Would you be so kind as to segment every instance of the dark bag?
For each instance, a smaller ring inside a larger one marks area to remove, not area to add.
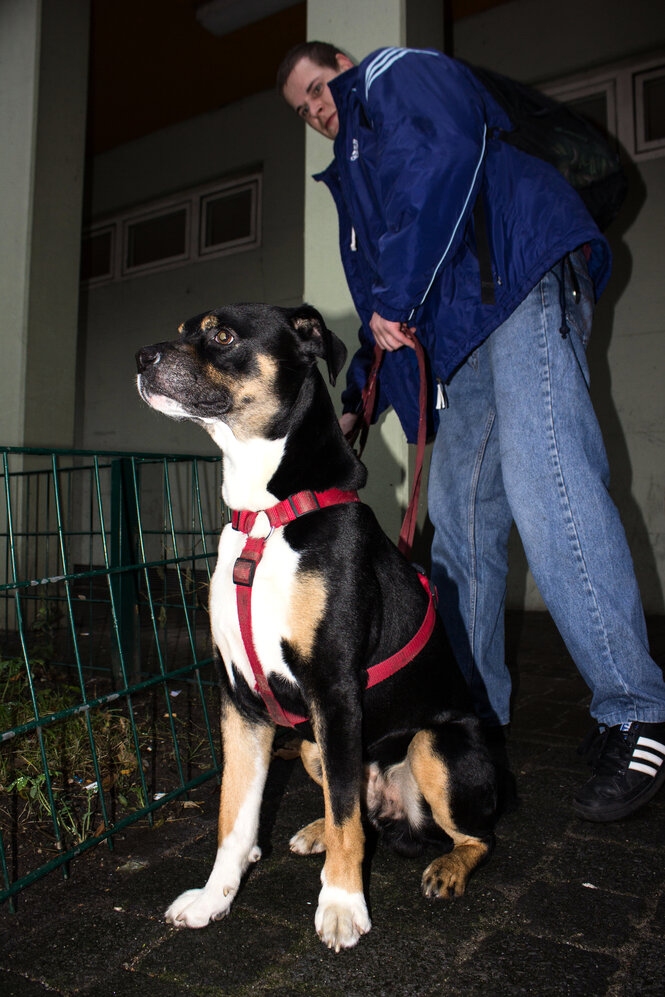
[[[512,131],[498,131],[499,138],[525,152],[554,165],[579,194],[600,229],[604,230],[616,216],[627,193],[627,181],[615,148],[598,127],[569,107],[530,87],[495,72],[464,63],[476,78],[508,115],[513,125]]]

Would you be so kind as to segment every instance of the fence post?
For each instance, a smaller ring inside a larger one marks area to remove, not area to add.
[[[116,686],[123,684],[121,657],[124,662],[126,678],[132,685],[138,678],[139,666],[137,650],[138,632],[138,571],[111,572],[110,580],[117,618],[118,630],[118,641],[113,643],[111,659],[113,675]],[[111,527],[110,568],[124,568],[137,563],[136,518],[131,469],[131,461],[125,458],[112,460],[111,475]]]

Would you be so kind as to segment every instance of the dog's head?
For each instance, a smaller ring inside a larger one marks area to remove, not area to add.
[[[137,384],[140,395],[151,407],[175,419],[191,419],[205,426],[222,420],[240,437],[273,437],[285,414],[294,403],[303,382],[319,358],[325,360],[332,385],[346,360],[346,347],[326,326],[320,314],[308,304],[291,309],[261,304],[235,304],[204,313],[186,321],[179,327],[180,339],[142,348],[136,355],[138,373]]]

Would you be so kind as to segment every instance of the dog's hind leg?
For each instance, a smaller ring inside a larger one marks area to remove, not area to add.
[[[326,858],[321,875],[322,884],[315,919],[316,930],[323,943],[337,951],[354,946],[362,935],[370,930],[371,926],[363,891],[362,868],[364,853],[364,835],[361,818],[360,797],[362,778],[362,757],[360,741],[360,717],[356,729],[354,725],[315,723],[320,750],[322,781],[325,805],[324,834]]]
[[[205,887],[186,891],[178,897],[166,912],[166,919],[177,926],[200,928],[228,913],[239,887],[241,879],[249,864],[258,860],[260,856],[257,840],[260,808],[270,757],[274,728],[271,724],[251,722],[239,714],[234,705],[228,700],[222,706],[222,732],[224,759],[218,827],[218,846],[214,865]]]
[[[291,849],[295,854],[306,855],[320,853],[326,851],[325,840],[325,818],[319,818],[299,830],[290,840],[289,844]],[[301,744],[301,758],[304,768],[310,776],[319,786],[323,786],[323,776],[319,746],[314,742],[304,740]]]
[[[464,894],[470,874],[490,853],[492,818],[496,802],[496,791],[493,770],[489,761],[471,751],[464,724],[446,724],[441,730],[422,730],[415,735],[408,749],[408,762],[420,792],[430,807],[434,820],[451,838],[454,846],[452,851],[437,858],[424,870],[421,887],[425,895],[434,898],[450,898]],[[453,747],[449,755],[445,747]]]

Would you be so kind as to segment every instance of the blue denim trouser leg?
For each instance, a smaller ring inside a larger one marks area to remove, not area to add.
[[[573,261],[582,298],[575,304],[570,277],[565,281],[568,334],[561,335],[561,265],[546,275],[504,324],[496,330],[453,377],[447,390],[449,407],[442,412],[430,468],[429,509],[434,529],[432,577],[439,591],[441,613],[454,650],[476,700],[480,715],[492,722],[507,723],[510,717],[510,679],[505,663],[503,620],[507,567],[507,538],[514,518],[534,579],[573,659],[592,692],[591,712],[597,721],[611,726],[628,720],[665,721],[665,682],[648,652],[645,623],[630,553],[618,512],[608,492],[609,471],[602,436],[590,401],[585,351],[593,310],[593,292],[582,254],[574,254]]]

